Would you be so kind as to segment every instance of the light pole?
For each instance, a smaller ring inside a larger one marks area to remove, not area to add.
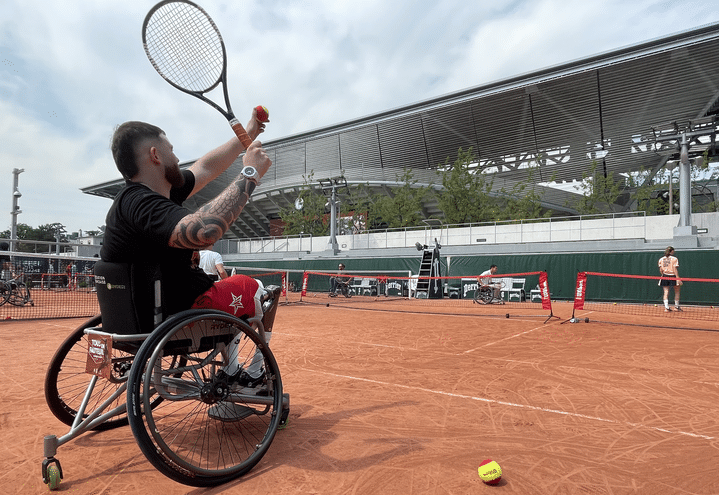
[[[339,248],[336,238],[337,232],[337,211],[340,201],[338,195],[338,191],[343,189],[349,191],[347,182],[344,176],[335,177],[326,179],[320,179],[319,182],[323,192],[328,198],[328,203],[330,207],[330,238],[329,247],[333,252],[333,254],[338,254]]]
[[[18,205],[18,199],[23,195],[18,191],[19,174],[25,171],[24,170],[15,168],[13,171],[13,185],[12,200],[11,221],[11,227],[10,250],[15,251],[16,250],[17,232],[17,216],[22,212]]]
[[[690,152],[695,158],[695,164],[700,164],[702,159],[701,155],[715,140],[719,122],[714,115],[680,123],[676,121],[652,126],[654,137],[655,149],[668,152],[673,155],[679,153],[679,223],[674,229],[674,237],[695,237],[697,233],[697,227],[692,225],[691,182],[691,173]],[[671,179],[673,172],[670,176],[670,198],[673,202],[673,195]]]

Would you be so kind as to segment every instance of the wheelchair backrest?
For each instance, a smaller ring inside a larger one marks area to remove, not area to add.
[[[103,331],[110,333],[125,334],[150,333],[162,320],[161,280],[159,267],[124,263],[113,263],[98,261],[94,267],[97,295],[102,317]]]

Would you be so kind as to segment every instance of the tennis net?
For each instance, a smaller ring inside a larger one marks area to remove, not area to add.
[[[547,317],[552,317],[551,296],[547,273],[543,271],[494,275],[480,279],[479,275],[468,275],[448,277],[422,277],[405,272],[356,272],[352,271],[332,272],[306,271],[303,276],[301,302],[393,311],[419,311],[427,313],[485,315],[508,317],[513,315]]]
[[[712,321],[719,321],[719,279],[681,278],[683,284],[679,287],[680,301],[680,311],[675,310],[675,295],[673,286],[669,288],[668,302],[670,310],[666,311],[663,299],[664,289],[660,286],[661,276],[652,276],[606,273],[592,272],[578,272],[576,282],[573,318],[575,310],[589,310],[645,316],[663,316],[670,318]]]

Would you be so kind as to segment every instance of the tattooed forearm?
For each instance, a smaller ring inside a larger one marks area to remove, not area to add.
[[[170,246],[189,249],[201,249],[211,245],[218,241],[240,214],[245,206],[255,188],[255,183],[241,177],[234,181],[216,198],[203,206],[194,213],[183,218],[176,226],[170,240]]]

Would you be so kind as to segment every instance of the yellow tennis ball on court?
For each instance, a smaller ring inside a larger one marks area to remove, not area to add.
[[[498,484],[501,479],[502,474],[502,470],[498,463],[490,459],[486,459],[479,465],[478,472],[479,476],[483,482],[489,485],[494,485]]]

